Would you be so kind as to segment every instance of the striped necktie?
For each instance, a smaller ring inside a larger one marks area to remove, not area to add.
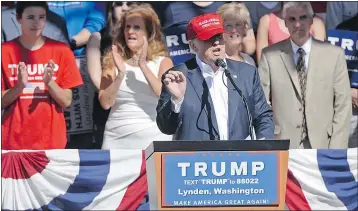
[[[300,81],[301,93],[302,99],[303,115],[301,129],[301,140],[302,142],[308,138],[307,129],[306,116],[305,112],[306,90],[307,78],[307,74],[305,64],[305,51],[301,48],[299,48],[297,52],[299,53],[299,56],[296,68],[297,68],[299,80]]]

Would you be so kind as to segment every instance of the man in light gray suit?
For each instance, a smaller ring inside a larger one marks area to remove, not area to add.
[[[314,39],[310,34],[310,28],[313,22],[313,11],[309,2],[286,2],[283,8],[283,15],[286,26],[290,33],[290,38],[265,48],[263,50],[259,71],[262,86],[267,100],[272,106],[274,116],[275,128],[274,133],[276,139],[290,139],[290,148],[299,148],[328,149],[347,148],[352,106],[351,94],[347,66],[343,49]]]
[[[63,42],[69,44],[68,34],[65,20],[61,17],[54,13],[48,10],[46,25],[43,31],[43,35],[52,39]],[[16,12],[15,8],[9,8],[2,11],[2,17],[1,42],[6,42],[11,40],[21,35],[21,25],[17,21],[16,16]]]

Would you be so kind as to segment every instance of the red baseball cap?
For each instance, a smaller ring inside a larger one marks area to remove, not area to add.
[[[214,35],[222,33],[228,33],[224,30],[223,25],[224,25],[221,16],[215,13],[210,13],[194,17],[189,23],[186,31],[188,40],[193,40],[191,39],[197,38],[200,40],[207,40],[214,36]]]

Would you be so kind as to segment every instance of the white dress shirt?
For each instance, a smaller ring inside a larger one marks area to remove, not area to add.
[[[308,70],[309,58],[310,50],[311,52],[312,41],[312,37],[310,37],[308,41],[303,45],[301,47],[297,45],[291,40],[292,49],[294,54],[294,64],[297,65],[298,59],[300,55],[298,51],[299,48],[302,48],[305,52],[305,58],[304,56],[305,62],[305,68],[307,72]]]
[[[213,104],[215,112],[218,128],[219,130],[220,140],[228,140],[228,88],[225,86],[228,86],[227,82],[227,78],[224,74],[224,70],[220,67],[215,73],[209,65],[201,61],[199,57],[196,54],[196,61],[199,67],[209,89],[210,94]],[[179,113],[181,105],[184,99],[183,98],[180,102],[176,103],[172,100],[172,104],[175,113]]]

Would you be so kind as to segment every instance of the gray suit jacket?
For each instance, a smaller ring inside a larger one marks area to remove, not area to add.
[[[47,37],[48,37],[57,41],[65,42],[65,43],[69,44],[69,39],[65,20],[61,17],[54,13],[48,10],[47,16],[47,20],[42,34]],[[15,8],[9,8],[2,11],[2,27],[1,32],[2,43],[12,40],[17,37],[21,35],[22,31],[21,30],[21,25],[17,21],[16,16],[16,12]]]
[[[181,65],[172,68],[171,70],[175,70],[183,72],[187,79],[187,86],[182,105],[179,114],[174,112],[171,103],[171,95],[167,90],[164,84],[157,108],[157,125],[162,132],[169,135],[174,134],[174,140],[219,140],[219,135],[218,124],[227,124],[226,122],[217,122],[213,105],[209,90],[194,57]],[[264,94],[256,68],[248,64],[227,59],[228,69],[232,75],[237,75],[233,79],[237,85],[242,91],[248,102],[248,106],[253,119],[253,125],[256,131],[257,139],[263,138],[272,139],[274,127],[272,110],[266,101]],[[228,113],[228,133],[229,140],[244,140],[249,136],[248,119],[244,105],[241,98],[235,90],[230,82],[228,82],[229,91],[228,92],[229,109]]]
[[[351,93],[347,67],[343,49],[339,47],[313,39],[309,59],[306,92],[306,106],[305,110],[309,140],[312,148],[317,149],[321,148],[325,149],[330,148],[347,148],[350,122],[352,111]],[[261,81],[267,100],[271,103],[274,114],[275,124],[275,138],[282,139],[290,139],[290,148],[299,148],[301,141],[301,127],[303,115],[302,100],[300,84],[297,71],[294,63],[292,46],[289,39],[280,42],[263,49],[259,70]]]

